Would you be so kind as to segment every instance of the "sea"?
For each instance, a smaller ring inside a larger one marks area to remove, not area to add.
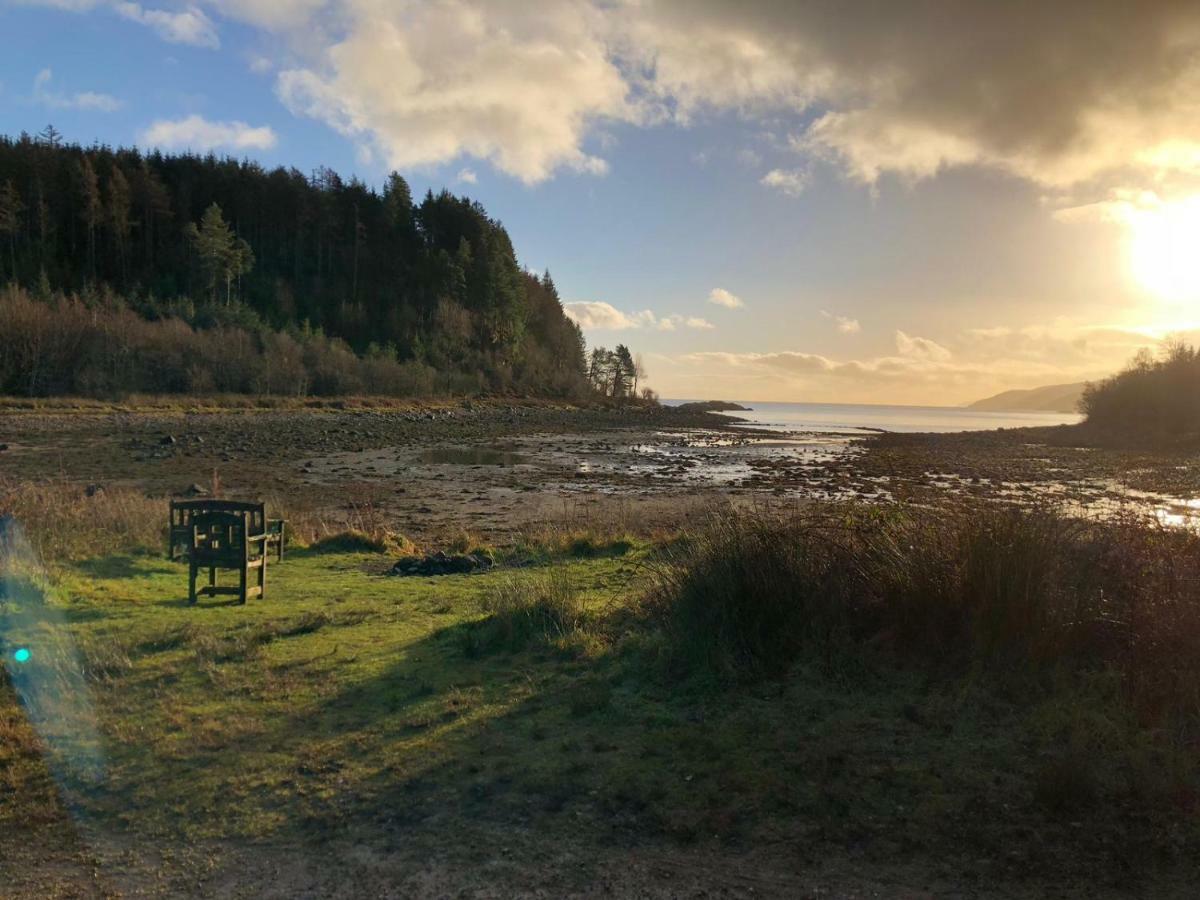
[[[1081,415],[1068,413],[1016,412],[988,412],[961,407],[763,402],[735,401],[750,411],[726,413],[756,427],[781,431],[818,431],[862,435],[881,431],[898,432],[938,432],[943,433],[1070,424],[1081,422]],[[677,405],[691,401],[683,399],[662,400],[665,405]]]

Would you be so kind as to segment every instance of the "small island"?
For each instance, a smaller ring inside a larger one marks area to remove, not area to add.
[[[751,411],[751,408],[732,402],[713,400],[707,401],[694,401],[681,404],[675,407],[676,410],[691,412],[718,412]]]

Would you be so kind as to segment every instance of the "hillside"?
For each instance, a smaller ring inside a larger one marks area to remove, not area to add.
[[[969,404],[967,408],[980,411],[1047,412],[1073,413],[1078,411],[1079,403],[1085,387],[1085,382],[1045,386],[1031,389],[1006,391]]]
[[[392,172],[379,190],[321,167],[309,176],[293,168],[266,169],[250,160],[70,144],[51,128],[36,136],[0,137],[0,284],[14,284],[51,307],[54,296],[77,300],[83,309],[101,310],[109,330],[128,330],[120,310],[128,309],[147,322],[175,321],[208,334],[230,326],[252,336],[251,354],[263,355],[274,334],[290,335],[301,346],[316,332],[361,357],[437,372],[438,383],[466,391],[493,390],[564,396],[586,391],[583,340],[579,328],[565,316],[550,274],[536,275],[521,268],[505,228],[475,201],[443,191],[415,201],[403,176]],[[38,395],[61,387],[88,392],[87,385],[68,384],[72,372],[39,372],[0,389]],[[318,374],[315,363],[290,391],[302,393]],[[141,384],[111,384],[112,389],[145,389]],[[83,336],[96,344],[95,329]]]

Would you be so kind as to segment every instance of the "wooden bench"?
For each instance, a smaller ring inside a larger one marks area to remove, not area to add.
[[[250,527],[252,534],[266,534],[265,547],[274,551],[276,561],[282,561],[286,536],[286,522],[282,519],[266,519],[265,514],[265,504],[260,502],[237,501],[214,499],[193,499],[189,500],[171,500],[169,512],[168,558],[174,560],[187,554],[192,540],[191,525],[192,517],[199,513],[212,512],[248,512],[251,518]]]
[[[261,597],[265,594],[268,534],[262,529],[264,522],[249,509],[210,509],[193,512],[190,518],[190,537],[186,551],[189,567],[189,605],[195,605],[198,596],[233,595],[244,605],[250,597]],[[218,586],[216,580],[217,569],[236,570],[240,579],[237,586]],[[197,577],[200,570],[207,568],[209,573],[208,585],[197,589]],[[256,576],[252,584],[251,575]]]

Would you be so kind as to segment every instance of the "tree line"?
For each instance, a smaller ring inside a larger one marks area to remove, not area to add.
[[[1169,341],[1157,357],[1147,350],[1142,350],[1122,372],[1086,386],[1079,406],[1089,425],[1118,437],[1134,438],[1141,442],[1193,444],[1200,440],[1200,349],[1181,341]]]
[[[22,287],[35,301],[57,296],[87,305],[103,295],[106,316],[122,304],[148,321],[175,317],[195,331],[235,318],[249,335],[317,333],[362,357],[384,358],[462,377],[486,390],[583,397],[591,390],[585,345],[578,326],[565,316],[552,277],[522,270],[506,231],[480,204],[444,191],[415,201],[404,178],[393,172],[379,191],[322,167],[306,176],[294,168],[266,169],[254,161],[68,143],[51,126],[36,136],[0,137],[0,281]]]

